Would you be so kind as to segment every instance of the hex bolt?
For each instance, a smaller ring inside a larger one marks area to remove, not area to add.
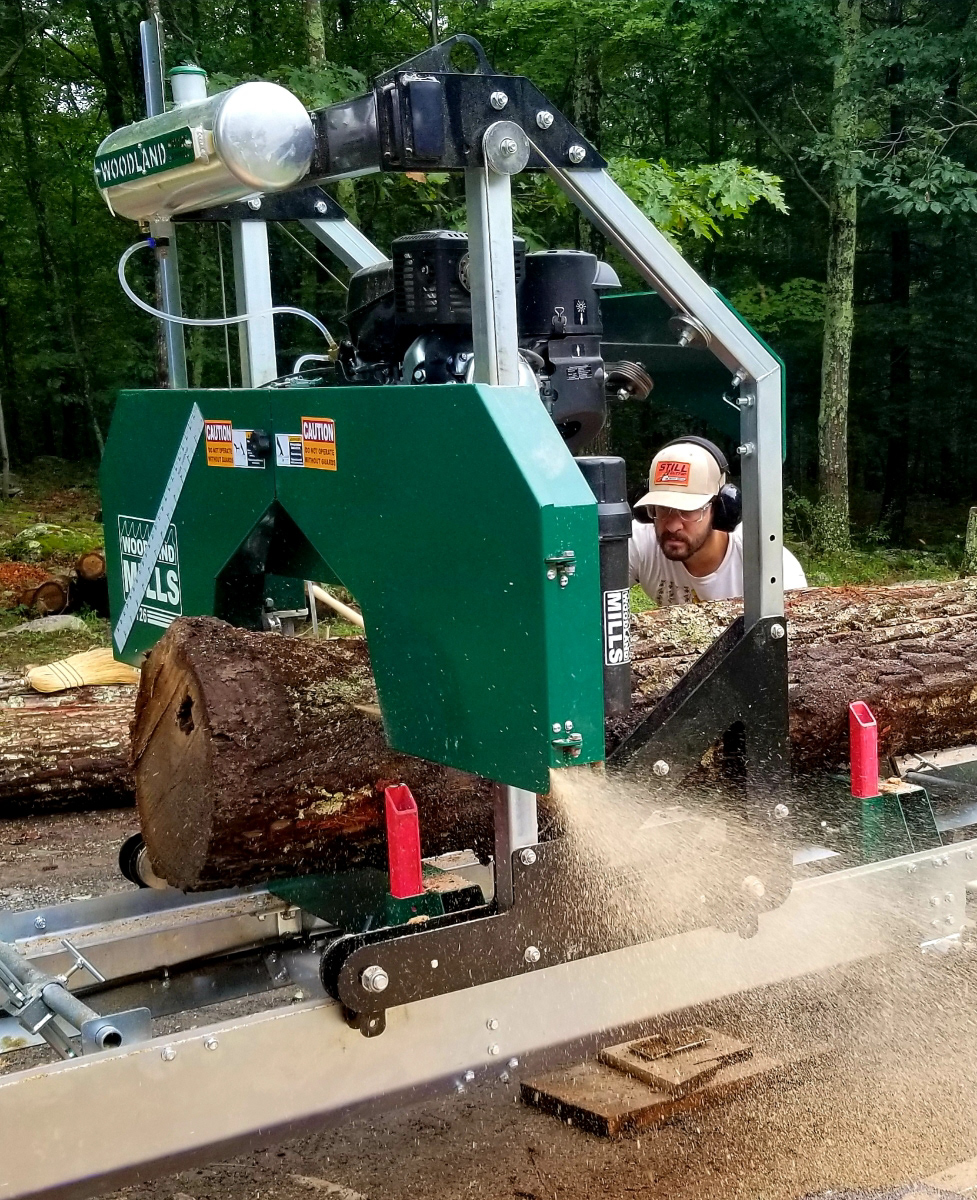
[[[555,568],[549,568],[547,571],[547,579],[551,580],[555,580],[557,576],[557,572]]]
[[[766,892],[765,884],[756,875],[748,875],[742,882],[741,887],[744,892],[756,899],[762,899]]]
[[[490,1056],[497,1056],[500,1052],[500,1048],[498,1044],[491,1044],[487,1047],[487,1051]]]
[[[561,724],[558,722],[554,722],[552,726],[552,731],[557,734],[561,732]]]
[[[564,728],[567,733],[573,730],[573,722],[569,720],[564,722]]]
[[[205,1048],[209,1051],[215,1051],[219,1045],[218,1037],[211,1035],[205,1039],[204,1044]]]
[[[525,848],[520,851],[519,858],[521,864],[528,867],[534,865],[537,860],[536,852],[530,848]]]
[[[435,958],[431,960],[430,965],[431,969],[438,969],[439,965],[439,959]]]
[[[47,925],[46,919],[42,916],[37,916],[34,921],[34,925],[35,929],[40,930],[46,929]]]
[[[389,986],[389,976],[383,967],[375,964],[369,966],[362,971],[360,978],[361,985],[365,991],[373,993],[382,993]]]
[[[952,904],[954,900],[953,894],[948,892],[944,896],[944,902],[948,904]]]
[[[561,588],[567,587],[569,582],[569,578],[567,575],[563,575],[560,580],[560,584]]]
[[[539,110],[536,115],[536,123],[539,129],[544,130],[550,129],[554,123],[554,117],[553,113],[547,110]]]
[[[254,211],[260,210],[262,203],[260,197],[252,197],[247,202],[250,209]]]
[[[499,1079],[503,1083],[508,1083],[510,1078],[508,1071],[504,1071],[500,1073]]]
[[[524,960],[530,964],[534,964],[540,961],[541,953],[537,947],[530,945],[524,950]]]
[[[315,211],[320,214],[325,214],[328,208],[327,203],[321,199],[315,202],[314,207]]]
[[[414,369],[412,377],[413,381],[417,383],[423,383],[426,378],[426,369],[420,366]]]
[[[777,623],[773,623],[770,628],[770,635],[772,639],[779,640],[784,638],[786,631],[784,625]]]
[[[940,898],[934,895],[930,897],[930,904],[934,907],[939,906],[940,902]]]
[[[907,873],[911,875],[917,872],[917,868],[916,864],[910,864],[907,869]]]
[[[496,1018],[491,1018],[486,1021],[486,1026],[488,1030],[493,1031],[499,1028],[499,1022]]]
[[[518,146],[515,140],[511,138],[503,138],[500,143],[499,148],[501,153],[505,156],[512,156],[517,152]]]
[[[507,1065],[510,1070],[514,1070],[518,1068],[519,1064],[518,1058],[514,1057],[509,1059]]]
[[[176,1058],[177,1052],[176,1047],[172,1045],[165,1045],[161,1051],[161,1057],[163,1061],[170,1062]]]
[[[490,101],[491,107],[497,111],[503,110],[508,105],[508,98],[507,94],[500,90],[491,92]]]
[[[578,165],[583,162],[586,156],[586,148],[578,143],[570,147],[568,153],[569,161],[574,165]]]
[[[782,803],[778,803],[773,810],[773,815],[776,820],[782,820],[788,817],[790,813],[788,806]]]
[[[470,1069],[465,1072],[463,1077],[465,1082],[470,1082],[474,1081],[475,1077],[475,1072]]]
[[[657,760],[652,767],[652,773],[658,777],[664,777],[668,775],[670,768],[669,764],[664,760]]]
[[[751,442],[746,442],[737,446],[736,451],[737,455],[744,458],[752,456],[755,451],[755,444]]]

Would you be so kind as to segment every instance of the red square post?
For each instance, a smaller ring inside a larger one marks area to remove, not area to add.
[[[404,899],[420,895],[423,889],[418,811],[416,802],[408,786],[403,785],[385,787],[385,806],[390,884],[390,894],[397,899]]]
[[[864,799],[879,796],[878,751],[878,733],[877,722],[868,705],[863,701],[856,701],[849,704],[851,785],[852,797]]]

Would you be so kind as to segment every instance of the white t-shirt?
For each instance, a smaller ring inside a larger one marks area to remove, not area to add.
[[[728,545],[723,561],[715,571],[703,577],[693,576],[683,563],[668,559],[661,550],[653,523],[633,522],[629,551],[631,583],[639,582],[647,595],[660,606],[666,606],[743,597],[743,538],[741,525],[728,535]],[[808,587],[804,571],[795,556],[786,547],[783,551],[785,589]]]

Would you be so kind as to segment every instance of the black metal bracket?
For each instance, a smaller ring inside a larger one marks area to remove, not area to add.
[[[175,223],[234,221],[267,221],[278,222],[300,220],[343,220],[348,218],[345,210],[319,186],[309,186],[281,193],[258,196],[225,205],[212,207],[178,215],[173,218]]]
[[[741,616],[706,650],[685,675],[607,759],[609,770],[641,771],[650,789],[672,787],[700,762],[702,755],[735,727],[742,727],[741,752],[745,759],[746,795],[763,811],[771,808],[770,798],[778,783],[786,783],[790,766],[786,621],[781,617],[764,618],[747,628]]]
[[[340,178],[373,171],[449,171],[484,165],[482,142],[486,130],[498,121],[509,121],[519,126],[541,152],[531,148],[526,171],[545,171],[548,161],[559,166],[590,169],[607,167],[606,160],[526,77],[494,73],[480,44],[466,35],[457,35],[377,77],[371,93],[318,110],[313,116],[318,144],[311,172],[317,178]],[[462,43],[473,51],[479,64],[476,73],[462,73],[452,64],[451,53]]]
[[[421,927],[382,929],[339,938],[324,951],[319,971],[324,987],[344,1005],[349,1023],[371,1037],[383,1030],[382,1013],[388,1008],[585,958],[709,925],[748,936],[756,931],[758,915],[781,904],[790,891],[790,856],[773,842],[761,849],[725,847],[722,820],[689,812],[677,818],[669,815],[645,834],[648,843],[634,872],[641,877],[647,912],[614,912],[613,895],[635,894],[626,869],[620,879],[590,880],[582,874],[580,848],[560,838],[513,854],[513,905],[504,911],[483,910],[485,915],[462,914],[433,920]],[[669,881],[678,870],[687,883],[694,875],[694,901],[676,913]],[[371,988],[379,974],[386,982],[381,992]],[[656,886],[662,887],[660,907],[655,901]]]

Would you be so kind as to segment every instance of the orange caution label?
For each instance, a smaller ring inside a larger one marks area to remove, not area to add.
[[[335,471],[337,467],[337,455],[335,423],[333,419],[317,417],[301,417],[301,432],[304,467]]]
[[[207,465],[213,467],[234,467],[232,421],[212,420],[205,420],[205,438]]]

